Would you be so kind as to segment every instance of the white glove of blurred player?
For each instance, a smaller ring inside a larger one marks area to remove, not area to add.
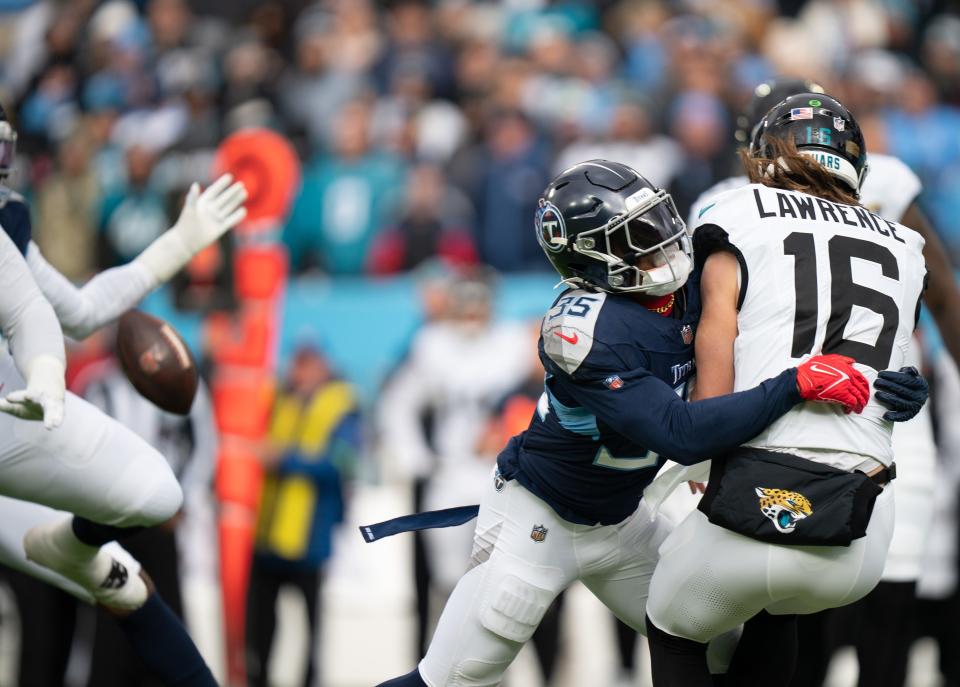
[[[31,363],[26,388],[12,392],[4,398],[0,398],[0,412],[4,412],[25,420],[42,421],[46,429],[50,430],[60,425],[64,415],[65,389],[64,366],[63,362],[50,355],[38,355]]]
[[[197,182],[191,185],[182,211],[176,223],[142,252],[136,259],[153,274],[159,284],[167,281],[186,265],[195,254],[215,242],[225,233],[240,222],[247,215],[243,204],[247,197],[247,192],[242,182],[233,182],[232,174],[224,174],[201,193]]]

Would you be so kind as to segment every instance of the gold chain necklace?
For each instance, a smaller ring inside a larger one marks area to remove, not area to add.
[[[653,308],[648,309],[658,314],[662,314],[667,312],[674,306],[675,300],[675,293],[671,295],[670,299],[665,305]]]

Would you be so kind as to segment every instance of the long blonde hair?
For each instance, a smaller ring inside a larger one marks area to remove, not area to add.
[[[856,195],[840,180],[829,172],[815,160],[800,153],[792,139],[770,138],[766,140],[773,153],[770,157],[753,157],[747,149],[740,149],[739,156],[751,183],[762,184],[769,187],[802,192],[836,202],[851,205],[860,205]]]

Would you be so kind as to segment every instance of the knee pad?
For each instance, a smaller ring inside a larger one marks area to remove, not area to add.
[[[171,470],[168,469],[155,475],[156,481],[146,501],[140,509],[140,517],[148,521],[144,524],[154,525],[162,523],[175,516],[182,506],[184,498],[182,488]]]
[[[148,446],[143,446],[134,459],[136,467],[127,473],[132,478],[122,487],[126,492],[120,520],[112,524],[120,526],[152,526],[160,524],[172,518],[181,508],[183,501],[183,492],[174,474],[161,454]]]
[[[526,642],[533,634],[555,596],[554,592],[528,583],[513,575],[506,575],[501,579],[498,587],[493,593],[481,612],[480,617],[481,624],[488,630],[501,637],[516,642]]]

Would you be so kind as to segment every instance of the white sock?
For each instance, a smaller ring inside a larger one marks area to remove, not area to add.
[[[98,547],[88,545],[79,540],[73,532],[72,517],[48,527],[46,541],[58,559],[59,567],[68,567],[84,574],[91,582],[98,583],[107,577],[110,571],[112,562],[112,557]]]

